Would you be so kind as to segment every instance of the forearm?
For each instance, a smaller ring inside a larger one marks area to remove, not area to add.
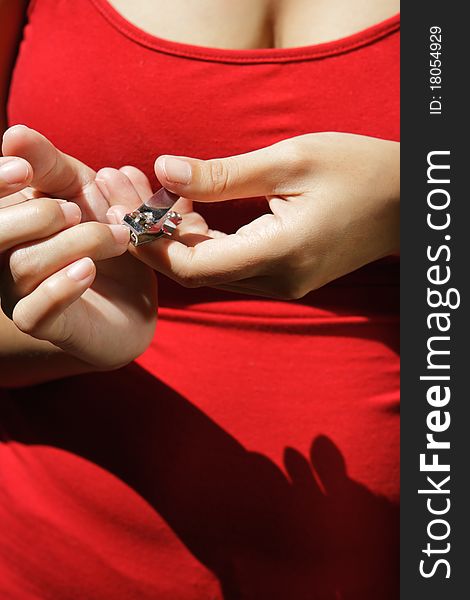
[[[50,343],[36,339],[18,330],[11,320],[0,311],[0,387],[22,387],[73,375],[89,372],[94,370],[92,366],[67,354]]]

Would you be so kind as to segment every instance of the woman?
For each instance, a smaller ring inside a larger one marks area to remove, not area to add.
[[[2,259],[2,379],[3,383],[0,514],[6,535],[0,544],[0,591],[13,598],[270,598],[397,598],[398,400],[397,314],[398,180],[398,21],[394,1],[357,3],[281,1],[172,3],[81,0],[74,2],[33,1],[9,88],[8,125],[24,123],[53,141],[26,127],[12,127],[3,138],[4,166],[0,228]],[[120,218],[150,195],[154,156],[158,181],[182,197],[177,206],[184,218],[175,237],[125,252],[129,238]],[[156,298],[154,269],[159,272],[159,322],[154,340]],[[21,20],[6,0],[10,25]]]

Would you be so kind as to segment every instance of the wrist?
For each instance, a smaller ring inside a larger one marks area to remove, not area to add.
[[[0,310],[0,387],[11,388],[25,387],[65,377],[92,372],[100,370],[66,353],[49,342],[36,339],[18,330],[12,322]]]

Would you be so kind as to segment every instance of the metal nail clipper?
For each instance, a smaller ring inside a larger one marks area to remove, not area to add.
[[[139,246],[156,240],[163,236],[171,236],[182,219],[181,215],[170,209],[180,197],[165,188],[161,188],[143,204],[131,213],[125,215],[123,221],[131,230],[131,243],[135,246]]]

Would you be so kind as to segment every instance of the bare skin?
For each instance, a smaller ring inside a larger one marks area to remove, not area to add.
[[[0,296],[4,322],[0,347],[0,372],[2,385],[27,385],[59,376],[98,370],[111,370],[127,364],[144,351],[152,339],[156,321],[156,284],[153,272],[126,252],[129,240],[129,230],[122,225],[111,226],[102,222],[108,205],[94,182],[95,173],[80,162],[61,153],[42,135],[24,126],[15,126],[6,131],[3,141],[4,158],[0,158]]]
[[[157,177],[163,185],[181,197],[174,208],[182,214],[183,220],[172,239],[131,249],[132,253],[148,265],[186,287],[211,286],[234,292],[287,300],[298,299],[329,282],[353,271],[370,262],[399,252],[399,143],[346,133],[317,133],[295,137],[247,154],[206,161],[183,157],[159,156],[155,165]],[[218,202],[235,198],[247,198],[265,195],[271,212],[248,223],[233,234],[210,230],[205,220],[194,209],[191,198],[204,202]],[[138,207],[138,190],[145,189],[145,176],[136,170],[126,176],[135,188],[134,199],[122,172],[109,168],[98,171],[97,180],[105,179],[109,203],[116,203],[107,214],[120,224],[124,215]],[[151,191],[147,181],[147,197]]]
[[[239,0],[235,2],[228,0],[206,0],[195,2],[188,0],[160,0],[153,2],[146,0],[111,0],[111,4],[125,17],[140,28],[156,36],[180,42],[213,47],[246,49],[275,47],[279,48],[315,44],[346,36],[379,22],[399,12],[399,0]]]
[[[57,221],[57,230],[50,232],[54,256],[46,258],[42,234],[31,230],[21,239],[10,239],[3,249],[9,266],[3,271],[0,295],[7,316],[0,312],[0,380],[3,385],[24,385],[82,372],[115,368],[133,359],[144,347],[133,348],[119,356],[113,354],[116,345],[103,343],[103,336],[95,335],[93,343],[83,334],[109,330],[110,322],[91,319],[89,306],[95,306],[98,315],[103,301],[110,301],[115,315],[123,315],[132,308],[141,316],[142,340],[150,340],[154,324],[151,314],[155,307],[151,274],[144,264],[127,255],[119,258],[123,248],[101,227],[99,236],[97,228]],[[315,44],[349,35],[395,14],[400,9],[397,0],[242,0],[235,2],[215,0],[188,1],[112,0],[111,4],[135,25],[157,36],[185,43],[220,48],[251,48],[288,47]],[[356,148],[377,157],[377,166],[388,168],[391,187],[379,198],[367,197],[367,205],[372,207],[381,225],[378,235],[371,231],[370,251],[348,264],[339,263],[323,266],[321,275],[312,278],[308,260],[300,281],[285,283],[284,297],[298,297],[353,268],[397,250],[398,167],[397,152],[392,142],[372,146],[360,139],[348,139],[353,153]],[[220,278],[220,272],[233,272],[233,266],[207,265],[204,261],[204,243],[195,252],[193,243],[187,243],[185,255],[180,249],[162,269],[161,256],[141,255],[140,259],[162,270],[184,285],[210,285],[273,296],[273,286],[278,289],[276,271],[285,272],[289,254],[298,257],[298,250],[290,248],[274,264],[260,246],[256,270],[248,270],[254,265],[240,265],[239,279]],[[34,155],[34,139],[17,151],[10,137],[5,153],[26,158],[27,177],[17,179],[13,187],[0,177],[0,218],[21,221],[22,200],[17,194],[25,189],[23,200],[39,189],[45,194],[78,203],[83,215],[96,209],[86,192],[89,186],[87,166],[72,160],[68,164],[78,183],[73,192],[61,188],[63,173],[57,172],[57,180],[34,188],[43,166],[41,155],[29,161],[29,155]],[[0,129],[6,130],[6,101],[11,70],[15,60],[27,1],[0,0]],[[215,201],[220,181],[211,181],[211,173],[230,173],[224,165],[218,171],[190,159],[194,177],[190,187],[173,186],[175,191]],[[147,299],[143,306],[124,294],[109,295],[99,282],[106,281],[106,269],[113,271],[113,261],[117,261],[118,285],[126,290],[126,274],[141,269],[142,292]],[[266,166],[258,156],[229,162],[241,166],[252,179],[264,183],[260,195],[272,196],[276,189]],[[125,178],[134,191],[130,192],[129,205],[136,205],[148,189],[135,169],[105,174],[113,189],[117,178]],[[296,140],[302,172],[308,159],[304,150],[310,143],[312,150],[326,143],[324,155],[335,155],[335,143],[343,149],[345,141],[331,136],[327,139]],[[282,195],[271,201],[279,237],[289,230],[289,215]],[[211,233],[193,210],[190,201],[186,201],[185,232],[210,237]],[[31,270],[14,277],[16,250],[26,243],[31,247]],[[71,264],[88,259],[90,273],[79,285],[63,273]],[[329,164],[324,164],[325,178],[320,182],[326,191],[336,186]],[[268,162],[276,153],[276,160],[282,165],[282,149],[265,149]],[[63,295],[42,294],[52,277],[57,283],[53,288]],[[33,274],[38,261],[49,266],[39,279]],[[171,186],[157,160],[156,171],[162,183]],[[74,255],[70,255],[70,239],[81,240]],[[346,171],[337,181],[347,189],[350,183]],[[119,333],[126,339],[126,319],[118,322]],[[294,190],[306,194],[305,215],[307,219],[309,189]],[[351,221],[360,227],[369,221],[352,216]],[[45,202],[49,211],[57,211],[57,201]],[[63,329],[58,334],[57,322],[70,328],[66,336]],[[267,223],[266,236],[273,236],[272,223]],[[182,264],[189,256],[193,272]],[[312,268],[318,273],[318,260],[312,260]],[[102,205],[95,218],[103,220]],[[225,242],[220,242],[221,256],[225,254]],[[131,267],[123,268],[129,260],[134,261]],[[297,166],[285,165],[297,173]],[[13,221],[5,230],[15,229]],[[258,224],[249,225],[256,233]],[[193,259],[196,252],[203,262]],[[364,186],[370,174],[364,173]],[[356,234],[352,230],[350,238],[353,242]],[[263,230],[255,238],[262,240]],[[312,179],[312,188],[319,183]],[[96,271],[101,277],[94,281]]]

